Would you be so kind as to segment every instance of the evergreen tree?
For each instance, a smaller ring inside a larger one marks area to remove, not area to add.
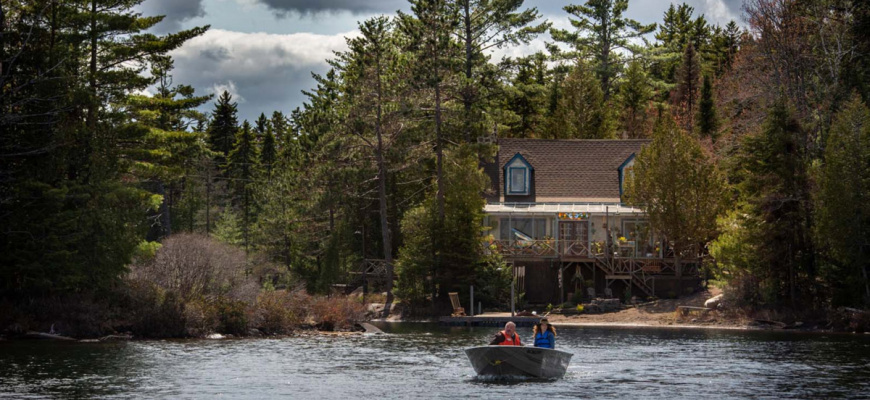
[[[241,209],[242,217],[242,228],[244,244],[247,251],[250,244],[250,228],[252,220],[251,200],[251,194],[258,168],[259,155],[251,125],[246,119],[238,131],[233,148],[229,154],[226,172],[228,177],[231,181],[230,185],[232,198],[232,203]]]
[[[146,211],[158,209],[164,197],[143,189],[142,182],[153,177],[152,172],[138,167],[151,162],[159,171],[167,167],[160,154],[168,149],[149,139],[150,130],[132,122],[126,108],[131,94],[158,82],[155,78],[140,74],[151,58],[165,55],[188,40],[206,31],[202,27],[163,36],[144,33],[162,17],[143,17],[133,9],[140,1],[51,2],[26,0],[0,5],[0,167],[0,215],[5,216],[0,233],[0,297],[8,294],[27,297],[105,289],[116,283],[143,238],[147,228]]]
[[[456,36],[463,49],[462,58],[464,78],[460,94],[464,110],[464,131],[465,141],[469,142],[476,137],[484,130],[482,117],[485,106],[484,102],[490,99],[491,95],[486,95],[499,86],[495,72],[487,62],[486,52],[509,45],[527,44],[539,34],[547,30],[551,24],[546,22],[535,25],[530,25],[541,16],[535,8],[521,10],[524,0],[456,0],[459,11],[459,23],[456,28]]]
[[[697,120],[698,122],[698,130],[701,137],[711,137],[714,141],[717,140],[719,123],[716,109],[713,97],[713,90],[711,81],[709,76],[705,75],[703,79],[703,84],[701,89]]]
[[[651,99],[653,94],[649,82],[647,75],[641,62],[637,60],[633,60],[629,64],[624,77],[624,82],[620,88],[619,97],[619,103],[622,109],[621,118],[621,127],[623,132],[623,136],[627,138],[643,138],[648,136],[648,121],[649,117],[647,111]]]
[[[686,131],[692,132],[695,125],[694,121],[696,106],[701,78],[700,60],[696,52],[693,43],[688,43],[685,48],[679,70],[677,72],[676,87],[671,97],[674,113],[678,120]]]
[[[343,63],[344,91],[348,104],[347,131],[357,139],[369,157],[373,158],[376,165],[378,204],[378,210],[384,259],[387,264],[387,276],[393,276],[393,233],[388,216],[388,202],[396,201],[388,197],[388,187],[389,162],[387,153],[392,151],[392,145],[400,140],[400,134],[406,131],[402,123],[408,103],[406,85],[408,78],[406,65],[402,63],[391,21],[385,17],[377,17],[365,21],[359,25],[361,36],[348,40],[349,51],[339,55]],[[385,315],[389,313],[388,305],[392,303],[392,280],[386,282],[387,308]]]
[[[552,38],[570,46],[577,52],[570,54],[575,58],[593,57],[594,61],[594,71],[599,81],[604,101],[607,102],[616,91],[614,87],[622,66],[620,51],[624,50],[634,53],[639,52],[640,48],[633,44],[632,40],[640,38],[656,29],[656,24],[645,25],[623,16],[628,6],[628,0],[587,0],[585,5],[571,5],[564,7],[565,11],[578,19],[569,18],[576,31],[572,32],[567,30],[551,29]]]
[[[431,107],[435,137],[435,176],[437,188],[436,195],[436,208],[439,221],[443,221],[445,214],[445,190],[443,153],[449,136],[446,127],[444,112],[449,90],[455,86],[458,56],[460,52],[459,45],[450,37],[460,24],[458,10],[453,2],[445,0],[411,0],[411,8],[413,15],[399,13],[399,29],[407,38],[405,50],[413,57],[411,68],[413,76],[412,82],[420,89],[428,91],[432,94],[424,97],[432,99]],[[441,265],[441,253],[443,248],[440,242],[441,232],[439,227],[432,235],[435,261],[431,276],[437,276]],[[432,297],[433,305],[437,298],[433,278]]]
[[[714,163],[692,136],[678,127],[670,117],[665,115],[658,121],[654,131],[652,143],[641,150],[636,159],[631,174],[628,175],[626,193],[629,203],[638,205],[648,214],[651,226],[656,227],[670,243],[675,255],[677,275],[681,276],[681,259],[685,256],[699,256],[702,248],[715,237],[717,229],[717,218],[725,211],[726,191],[726,182]]]
[[[742,199],[746,204],[747,214],[758,231],[749,236],[758,241],[751,244],[758,250],[758,264],[764,267],[754,276],[760,283],[765,303],[781,305],[787,300],[794,307],[801,305],[811,305],[817,289],[817,275],[812,237],[812,202],[810,198],[807,151],[805,146],[807,133],[795,118],[793,112],[781,100],[771,111],[760,132],[744,139],[740,160],[741,172],[739,190]]]
[[[261,157],[260,162],[261,166],[265,169],[267,179],[271,179],[273,169],[278,159],[278,153],[277,153],[275,137],[272,130],[271,125],[266,131],[264,135],[260,152]]]
[[[817,237],[818,247],[828,261],[823,264],[823,274],[831,286],[834,305],[851,306],[859,305],[870,306],[870,222],[870,126],[870,111],[856,94],[837,115],[832,126],[824,154],[824,162],[819,174],[819,191],[816,197],[818,230]]]
[[[545,125],[545,120],[547,100],[547,76],[546,57],[542,52],[534,55],[518,59],[514,63],[516,71],[510,86],[506,87],[505,106],[506,110],[512,113],[516,119],[508,122],[509,130],[504,136],[526,138],[542,136]]]
[[[548,123],[548,137],[555,139],[606,139],[615,138],[615,129],[612,112],[603,101],[603,94],[600,87],[588,67],[579,61],[564,82],[562,88],[563,94],[559,101],[557,109]]]
[[[233,147],[238,130],[237,109],[237,103],[232,102],[232,96],[225,90],[215,104],[215,108],[212,114],[212,120],[209,126],[208,134],[209,142],[212,150],[219,153],[218,160],[220,164],[224,163]]]

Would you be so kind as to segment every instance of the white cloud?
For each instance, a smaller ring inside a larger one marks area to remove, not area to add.
[[[723,0],[704,0],[704,4],[700,8],[709,21],[723,25],[727,24],[730,20],[739,20],[738,16],[733,12]]]
[[[302,104],[305,99],[300,91],[312,88],[315,84],[310,73],[325,73],[329,68],[326,60],[333,57],[333,52],[346,50],[345,36],[355,36],[357,32],[332,35],[320,35],[308,33],[282,34],[246,33],[214,29],[197,38],[192,39],[171,54],[175,61],[175,82],[190,84],[202,92],[220,94],[224,89],[228,90],[239,103],[246,103],[240,110],[240,119],[253,119],[262,112],[269,113],[275,110],[288,111]]]
[[[232,97],[233,101],[241,104],[247,101],[244,96],[240,95],[237,89],[236,85],[234,81],[230,80],[223,84],[216,83],[210,88],[206,91],[218,97],[224,92],[228,92]]]

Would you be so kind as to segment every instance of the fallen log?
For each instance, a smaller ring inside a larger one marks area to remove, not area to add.
[[[783,329],[789,326],[785,323],[776,321],[757,319],[754,320],[754,322],[762,324],[765,324],[777,326],[778,328]]]
[[[25,335],[26,338],[39,339],[51,340],[72,341],[76,341],[77,339],[65,336],[55,334],[40,332],[28,331]]]

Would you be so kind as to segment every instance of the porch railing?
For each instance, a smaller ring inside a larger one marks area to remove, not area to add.
[[[557,254],[555,240],[550,239],[548,240],[494,240],[488,245],[491,249],[506,257],[555,257]]]

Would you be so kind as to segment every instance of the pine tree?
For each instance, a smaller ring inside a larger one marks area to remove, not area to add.
[[[260,152],[260,164],[265,170],[267,179],[271,179],[273,168],[274,168],[278,158],[275,137],[270,126],[266,131],[264,135]]]
[[[565,11],[578,19],[570,18],[571,24],[578,29],[573,32],[567,30],[551,29],[551,36],[558,42],[566,43],[576,51],[568,55],[573,58],[583,58],[592,57],[594,61],[594,71],[599,81],[604,101],[607,102],[616,91],[615,84],[623,63],[620,54],[623,49],[636,54],[641,49],[631,41],[640,38],[656,29],[656,24],[645,25],[623,16],[628,6],[628,0],[587,0],[585,5],[571,5],[564,7]]]
[[[161,57],[207,29],[197,28],[163,36],[144,33],[162,17],[144,17],[133,9],[140,1],[107,1],[53,2],[26,0],[0,5],[0,150],[0,214],[5,216],[0,234],[0,297],[9,294],[35,296],[104,289],[114,285],[143,239],[147,228],[146,211],[157,209],[164,198],[143,189],[143,182],[153,176],[151,171],[139,167],[149,162],[161,171],[170,163],[156,156],[158,152],[147,128],[133,122],[126,108],[131,94],[156,83],[156,78],[140,74],[151,57]]]
[[[540,16],[535,8],[520,10],[523,5],[523,0],[456,0],[459,11],[459,23],[456,28],[456,36],[463,49],[461,57],[464,79],[460,93],[464,111],[464,134],[466,142],[470,142],[485,129],[482,119],[484,114],[485,101],[492,97],[488,92],[493,92],[498,86],[497,75],[487,62],[487,52],[493,49],[513,45],[527,44],[539,34],[547,30],[551,24],[546,22],[532,25]]]
[[[672,94],[671,99],[675,115],[685,131],[693,132],[696,106],[701,78],[700,60],[693,44],[691,42],[686,45],[683,55],[682,61],[678,70],[676,80],[677,85]]]
[[[453,1],[441,0],[411,0],[411,9],[413,16],[399,12],[398,22],[399,29],[407,38],[405,50],[414,58],[410,65],[413,76],[412,80],[418,89],[430,92],[431,104],[435,138],[435,176],[437,188],[436,193],[436,208],[439,221],[444,221],[445,212],[444,150],[450,133],[446,128],[444,112],[448,91],[455,81],[460,49],[451,36],[460,24],[458,10]],[[431,272],[433,277],[432,296],[433,306],[437,300],[438,294],[434,285],[434,279],[442,265],[441,260],[442,246],[440,238],[444,230],[436,229],[432,234],[435,263]]]
[[[624,82],[620,88],[619,97],[619,103],[622,109],[621,118],[621,127],[623,131],[623,136],[629,138],[645,138],[648,134],[648,115],[647,110],[653,94],[649,82],[647,75],[641,62],[637,60],[633,60],[629,64],[625,74]]]
[[[851,306],[870,306],[870,222],[870,165],[867,161],[870,157],[870,111],[856,93],[850,101],[836,116],[830,131],[824,153],[824,162],[819,174],[819,189],[815,200],[817,212],[816,219],[818,226],[817,237],[818,247],[829,261],[823,265],[823,274],[832,287],[834,305]]]
[[[216,102],[208,132],[211,149],[219,154],[218,159],[219,165],[224,163],[233,147],[238,130],[237,109],[237,103],[232,102],[232,96],[225,90]]]
[[[562,88],[563,94],[559,101],[557,109],[548,123],[548,137],[556,139],[608,139],[615,138],[615,130],[612,113],[603,101],[603,94],[599,85],[588,66],[579,61],[564,82]]]
[[[518,59],[514,63],[516,71],[511,83],[506,89],[505,108],[515,116],[516,120],[507,123],[510,130],[503,137],[518,137],[522,138],[539,137],[545,128],[545,119],[547,99],[547,76],[546,57],[542,52],[534,55]]]
[[[258,168],[259,156],[251,124],[246,120],[238,131],[234,145],[229,155],[226,171],[231,183],[232,203],[240,208],[242,213],[242,227],[245,249],[249,249],[250,241],[250,228],[252,220],[252,203],[251,194]]]
[[[718,136],[718,131],[719,123],[716,109],[713,97],[713,90],[711,81],[709,76],[705,74],[703,81],[700,100],[698,106],[698,114],[697,118],[698,124],[698,130],[701,137],[710,137],[715,141]]]
[[[755,271],[755,277],[762,285],[761,292],[766,294],[764,301],[769,304],[784,305],[786,300],[794,307],[812,304],[815,295],[817,275],[812,237],[812,205],[809,188],[808,160],[806,146],[807,132],[795,118],[792,110],[781,99],[770,112],[760,132],[744,139],[739,160],[741,171],[739,190],[742,201],[746,203],[746,213],[758,230],[751,235],[758,252],[760,270]]]
[[[255,123],[256,139],[257,142],[262,142],[267,131],[270,127],[269,125],[270,121],[266,118],[265,114],[261,112],[261,114],[258,118]]]

